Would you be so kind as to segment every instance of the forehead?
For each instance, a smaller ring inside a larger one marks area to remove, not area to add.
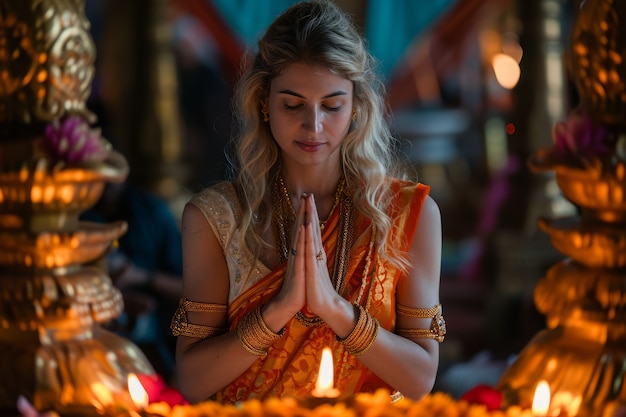
[[[300,63],[294,63],[289,65],[277,76],[272,80],[270,88],[270,94],[279,92],[286,89],[299,93],[306,97],[323,96],[337,92],[352,93],[352,81],[330,71],[327,67]]]

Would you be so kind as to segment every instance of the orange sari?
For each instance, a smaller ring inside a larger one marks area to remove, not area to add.
[[[333,353],[335,380],[335,387],[345,394],[360,392],[372,392],[379,388],[393,389],[369,371],[355,356],[345,351],[332,330],[324,324],[313,327],[306,327],[297,320],[293,319],[287,323],[284,336],[270,347],[266,355],[257,359],[249,369],[215,395],[215,400],[224,403],[232,403],[250,398],[259,398],[289,396],[302,397],[308,396],[315,386],[323,347],[330,347]],[[361,303],[379,322],[381,327],[391,331],[395,330],[395,289],[402,272],[390,264],[377,260],[376,249],[369,251],[372,228],[371,221],[357,211],[354,226],[354,242],[350,255],[346,277],[346,283],[342,296],[352,303],[356,302],[360,291],[364,291]],[[423,203],[429,191],[428,186],[398,180],[394,180],[390,185],[394,191],[391,218],[395,219],[393,227],[392,244],[404,251],[408,250],[416,230]],[[231,330],[235,329],[240,319],[253,309],[273,298],[280,290],[286,267],[286,263],[263,278],[236,298],[229,307],[229,324]],[[333,270],[339,227],[339,210],[337,209],[329,218],[322,234],[323,243],[327,255],[329,271]],[[368,255],[372,257],[368,274],[364,277]]]

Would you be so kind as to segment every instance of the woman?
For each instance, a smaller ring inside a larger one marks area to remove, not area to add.
[[[345,394],[386,388],[396,396],[403,394],[416,400],[432,390],[438,365],[438,345],[446,331],[438,299],[441,250],[441,215],[426,186],[392,177],[392,138],[384,120],[384,102],[371,59],[355,29],[343,13],[329,1],[297,3],[276,19],[262,39],[252,66],[238,83],[237,100],[241,126],[237,144],[238,172],[234,181],[217,184],[195,195],[183,211],[184,295],[171,326],[178,338],[177,353],[178,384],[182,392],[192,403],[209,398],[225,403],[271,396],[308,396],[315,385],[323,347],[333,348],[336,388]]]

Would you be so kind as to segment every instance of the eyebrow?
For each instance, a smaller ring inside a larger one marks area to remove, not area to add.
[[[335,92],[333,92],[321,98],[324,99],[331,98],[333,97],[347,95],[347,92],[340,90]],[[301,98],[307,98],[302,95],[293,91],[288,89],[284,89],[279,91],[280,94],[286,94],[295,96]]]

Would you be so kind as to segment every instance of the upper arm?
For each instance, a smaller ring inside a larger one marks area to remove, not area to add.
[[[229,272],[223,249],[207,219],[199,208],[192,204],[187,204],[183,211],[181,232],[182,236],[183,262],[183,296],[192,301],[204,303],[210,303],[227,305],[229,292]],[[226,325],[226,316],[216,319],[220,315],[197,312],[188,312],[188,319],[190,323],[215,327]]]
[[[398,282],[397,295],[397,302],[405,306],[415,308],[429,308],[439,303],[439,294],[441,263],[442,237],[442,231],[440,210],[436,203],[431,197],[427,196],[424,201],[417,228],[409,249],[409,268],[407,272]],[[411,319],[399,316],[398,321],[398,328],[429,328],[431,319]]]

